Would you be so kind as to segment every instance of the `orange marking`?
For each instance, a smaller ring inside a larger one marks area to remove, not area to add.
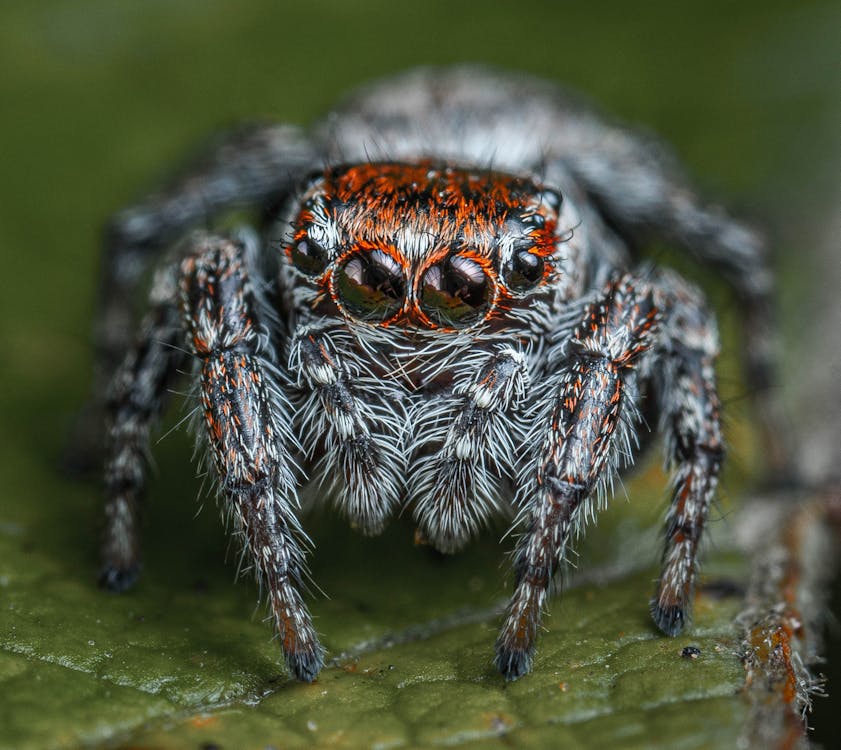
[[[539,216],[543,220],[524,232],[533,244],[528,251],[540,257],[550,257],[565,239],[556,237],[557,215],[548,205],[537,198],[543,187],[526,178],[487,171],[468,171],[427,162],[415,164],[391,163],[368,163],[341,169],[328,169],[310,194],[323,200],[324,210],[347,236],[347,253],[376,249],[388,254],[400,265],[410,284],[416,287],[425,269],[452,253],[464,255],[479,264],[489,278],[495,302],[499,305],[510,302],[510,294],[499,282],[494,268],[495,240],[506,228],[506,222],[513,217]],[[397,234],[408,227],[433,239],[422,266],[414,266],[395,246]],[[456,329],[439,326],[422,314],[415,304],[377,325],[402,324],[451,331]],[[311,209],[303,209],[296,219],[292,243],[284,249],[290,261],[295,244],[307,236],[308,227],[315,219]],[[331,300],[334,306],[339,302],[332,280],[332,271],[327,268],[316,282],[320,289],[320,301]],[[544,264],[542,283],[554,277],[553,264]]]

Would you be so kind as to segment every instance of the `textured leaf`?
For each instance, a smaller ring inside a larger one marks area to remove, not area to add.
[[[738,598],[699,595],[695,628],[690,635],[670,640],[655,633],[646,608],[655,569],[602,566],[603,586],[591,579],[555,600],[533,675],[506,687],[490,662],[497,624],[494,603],[502,592],[498,550],[488,544],[460,558],[439,560],[408,544],[408,529],[402,526],[381,540],[357,540],[342,528],[328,529],[317,540],[333,567],[317,562],[315,573],[332,598],[316,600],[313,610],[331,654],[340,655],[313,686],[289,682],[278,666],[278,653],[259,617],[249,618],[250,585],[230,583],[230,570],[217,563],[204,568],[201,586],[177,572],[185,545],[176,548],[173,573],[153,558],[165,550],[153,543],[147,576],[137,592],[115,598],[98,591],[86,574],[85,555],[53,557],[55,548],[35,546],[29,533],[6,534],[1,560],[12,561],[4,571],[3,649],[4,725],[15,747],[44,747],[71,738],[90,741],[148,724],[166,727],[131,739],[130,746],[175,747],[210,741],[230,747],[296,747],[311,742],[357,745],[456,744],[510,732],[528,736],[546,725],[562,724],[570,742],[585,743],[595,733],[606,740],[643,744],[665,708],[690,704],[717,723],[723,736],[736,737],[745,707],[731,699],[745,681],[732,621],[741,603]],[[740,561],[721,555],[707,567],[708,581],[743,570]],[[619,526],[595,530],[600,543],[618,548],[609,535],[628,533],[628,506],[614,509],[625,516]],[[682,658],[682,648],[691,645],[701,649],[698,659]],[[65,720],[56,727],[55,712],[60,711]]]

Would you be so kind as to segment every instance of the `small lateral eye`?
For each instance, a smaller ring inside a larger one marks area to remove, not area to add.
[[[462,327],[470,325],[484,317],[490,307],[492,295],[492,283],[480,264],[468,257],[455,255],[427,269],[422,278],[420,292],[420,305],[425,314],[435,323],[447,327]]]
[[[524,291],[533,287],[543,278],[545,263],[543,258],[525,248],[519,248],[514,251],[506,277],[506,285],[513,291]]]
[[[550,188],[545,188],[537,195],[540,204],[547,207],[556,214],[559,210],[563,201],[561,193]]]
[[[316,277],[321,275],[327,266],[328,254],[326,250],[306,236],[293,242],[288,250],[289,258],[297,270],[310,277]]]
[[[400,264],[388,253],[375,249],[355,251],[340,266],[335,273],[335,287],[342,305],[347,312],[364,320],[373,320],[384,321],[396,314],[402,308],[405,291],[405,278]]]

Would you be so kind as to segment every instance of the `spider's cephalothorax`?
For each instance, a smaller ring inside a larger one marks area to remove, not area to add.
[[[289,264],[281,272],[284,295],[295,302],[290,368],[299,374],[296,428],[308,457],[320,457],[314,471],[355,525],[370,533],[379,532],[391,512],[410,501],[425,536],[442,551],[455,551],[493,511],[510,507],[501,486],[516,471],[513,457],[526,425],[521,412],[510,407],[525,394],[527,351],[540,349],[542,339],[557,326],[558,311],[582,290],[571,228],[578,219],[562,205],[560,194],[523,177],[423,163],[369,163],[334,169],[313,183],[299,202],[289,241],[282,245]]]
[[[450,333],[499,320],[501,326],[509,326],[507,311],[528,306],[524,301],[536,287],[555,280],[553,258],[559,253],[557,231],[560,196],[525,179],[499,173],[470,171],[422,162],[418,164],[372,163],[333,170],[307,191],[287,254],[297,272],[317,282],[320,299],[312,307],[320,315],[344,318],[377,326]]]
[[[519,533],[514,556],[515,587],[496,646],[496,665],[508,680],[529,672],[547,592],[573,534],[593,510],[613,472],[633,461],[638,415],[645,398],[658,410],[674,481],[661,574],[651,608],[655,623],[670,636],[679,632],[690,614],[699,542],[718,479],[723,450],[713,363],[718,351],[716,327],[698,291],[671,271],[635,268],[627,249],[645,228],[677,241],[722,268],[747,307],[750,372],[761,385],[768,368],[766,316],[771,285],[760,241],[752,231],[699,201],[653,144],[605,123],[542,82],[469,68],[417,71],[364,91],[307,134],[286,126],[262,126],[236,133],[169,189],[118,215],[109,237],[102,290],[99,373],[110,378],[103,583],[117,591],[133,583],[139,563],[137,522],[149,428],[162,409],[169,386],[190,353],[204,419],[198,430],[211,458],[225,507],[230,509],[258,575],[265,582],[287,664],[298,679],[313,680],[322,667],[322,649],[299,591],[305,567],[297,499],[305,475],[312,494],[331,502],[364,532],[378,533],[393,513],[409,507],[425,540],[446,553],[458,549],[495,517],[510,517]],[[125,353],[131,294],[152,252],[172,248],[156,275],[139,337]],[[262,239],[247,231],[234,236],[187,230],[238,205],[255,206],[267,218]]]

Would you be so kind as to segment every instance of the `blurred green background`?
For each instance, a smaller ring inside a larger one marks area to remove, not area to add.
[[[615,116],[657,132],[672,144],[705,191],[769,228],[780,269],[784,333],[789,346],[781,389],[797,410],[800,434],[815,433],[811,421],[841,410],[841,402],[804,398],[798,382],[814,383],[814,393],[839,379],[837,343],[820,346],[820,326],[832,318],[826,279],[837,278],[841,104],[841,6],[836,2],[591,3],[429,2],[169,0],[4,0],[0,8],[0,250],[3,262],[0,301],[0,471],[0,690],[8,708],[0,727],[0,747],[76,746],[80,742],[118,742],[144,726],[155,728],[233,699],[256,702],[278,679],[274,653],[255,603],[252,583],[231,584],[236,553],[229,552],[214,509],[195,516],[198,484],[192,477],[189,439],[179,432],[155,450],[159,469],[151,487],[146,578],[132,600],[103,597],[94,587],[99,510],[96,483],[69,482],[55,472],[68,427],[85,397],[91,371],[90,336],[100,228],[107,215],[138,197],[212,132],[245,119],[270,118],[304,124],[326,111],[341,94],[361,82],[416,65],[476,61],[535,73],[578,89]],[[371,544],[328,522],[314,520],[318,545],[333,548],[315,568],[316,578],[333,598],[315,607],[332,652],[469,606],[488,607],[504,590],[503,556],[492,537],[446,568],[450,587],[442,586],[438,564],[411,547],[405,524]],[[739,345],[731,333],[721,375],[731,417],[730,510],[759,465],[743,412],[744,393],[732,352]],[[177,654],[193,655],[194,636],[182,634],[166,651],[141,626],[146,612],[183,631],[207,625],[198,638],[222,679],[203,684]],[[721,307],[725,331],[735,327],[728,294],[702,273],[698,275]],[[100,637],[131,644],[120,669],[102,666],[115,656],[95,644]],[[825,739],[840,710],[821,700],[812,723]],[[638,520],[653,543],[662,488],[657,484],[651,510],[640,510]],[[493,643],[493,619],[470,656],[481,661]],[[97,685],[67,679],[60,666],[99,678]],[[610,557],[595,540],[588,560]],[[365,591],[379,575],[392,590]],[[119,690],[140,685],[147,702]],[[622,539],[620,514],[605,522]],[[304,693],[287,694],[290,706],[307,701]],[[479,674],[466,680],[491,680],[484,661]],[[823,347],[822,364],[806,359]],[[208,625],[195,610],[207,607]]]

